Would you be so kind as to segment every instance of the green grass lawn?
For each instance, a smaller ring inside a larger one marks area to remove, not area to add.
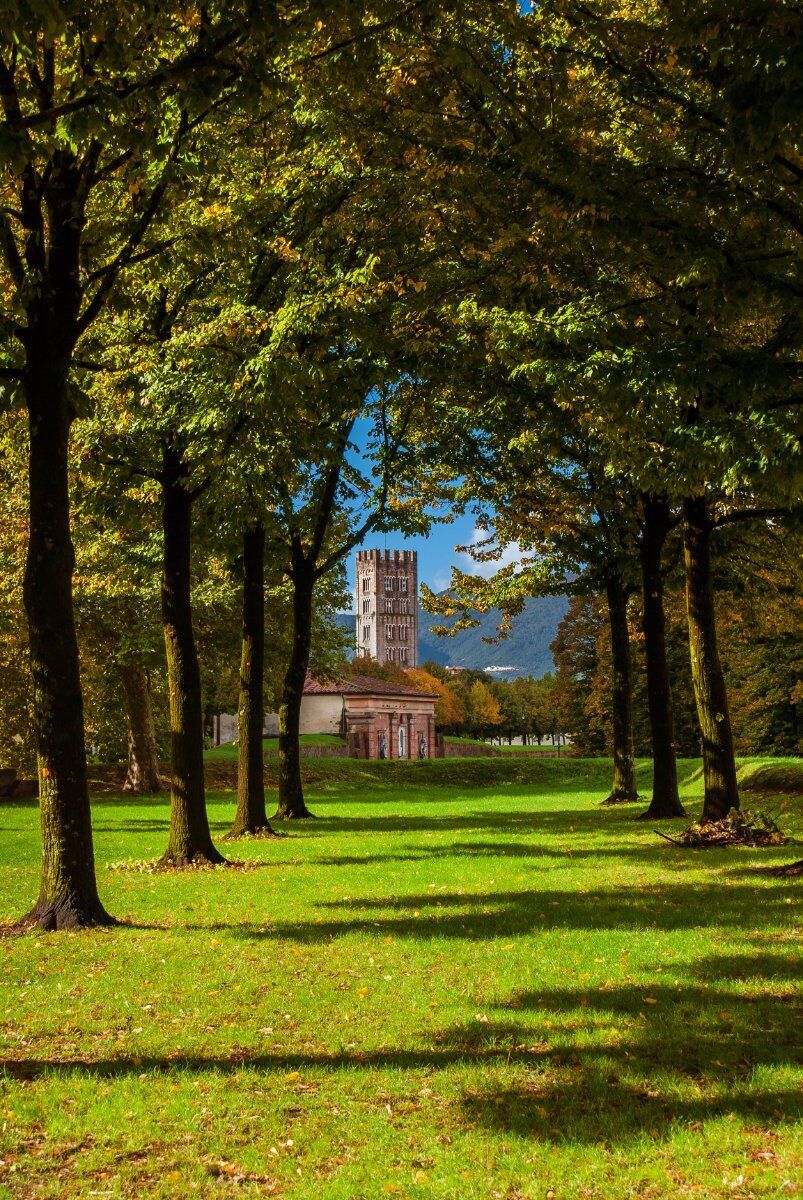
[[[229,852],[256,869],[167,874],[109,868],[109,864],[156,858],[166,843],[167,805],[101,795],[94,808],[99,879],[108,909],[131,924],[114,930],[1,939],[0,1197],[280,1197],[325,1200],[524,1198],[780,1197],[799,1195],[803,1154],[799,1009],[799,882],[758,875],[754,867],[801,857],[800,847],[683,852],[662,841],[630,808],[600,809],[611,767],[581,760],[512,759],[428,764],[310,763],[309,803],[321,819],[287,829],[287,839],[230,844]],[[18,915],[35,899],[39,848],[35,807],[0,806],[0,920]],[[803,837],[802,798],[777,792],[758,804]],[[221,835],[233,819],[232,792],[210,795],[211,822]],[[696,814],[701,784],[692,778],[683,792]]]

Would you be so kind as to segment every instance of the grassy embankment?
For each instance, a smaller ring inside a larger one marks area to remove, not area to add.
[[[101,795],[94,810],[100,882],[109,909],[131,924],[110,931],[2,939],[2,1070],[0,1074],[0,1197],[280,1197],[296,1200],[535,1198],[777,1197],[794,1195],[803,1169],[799,1014],[793,1003],[799,979],[799,882],[762,876],[754,867],[801,857],[801,848],[680,852],[633,818],[639,809],[600,809],[611,767],[599,762],[519,758],[416,763],[306,762],[311,806],[320,819],[288,830],[287,839],[228,846],[255,869],[171,874],[110,869],[110,865],[155,858],[166,845],[167,803]],[[36,895],[38,850],[37,809],[23,804],[0,807],[0,915],[19,915]],[[759,805],[803,837],[803,801],[793,790],[802,766],[788,761],[745,765],[767,790]],[[231,790],[210,793],[211,822],[221,835],[234,815]],[[689,810],[699,812],[700,783],[688,761],[680,767]],[[638,778],[647,791],[649,766],[641,764]]]
[[[306,734],[299,737],[301,745],[312,745],[325,746],[334,745],[342,747],[345,755],[348,751],[344,739],[333,735],[321,734]],[[210,762],[236,760],[238,751],[237,743],[228,743],[206,750],[205,755],[206,759]],[[263,738],[263,749],[269,753],[278,751],[278,737]]]

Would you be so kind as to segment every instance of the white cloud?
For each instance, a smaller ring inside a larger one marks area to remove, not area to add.
[[[502,547],[500,557],[485,561],[476,561],[466,550],[460,554],[458,564],[465,573],[489,578],[503,567],[516,563],[521,559],[523,552],[518,542],[511,542]],[[472,545],[483,542],[490,536],[490,531],[475,527],[472,533]]]

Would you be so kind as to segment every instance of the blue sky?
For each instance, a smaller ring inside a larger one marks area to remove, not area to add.
[[[360,545],[359,549],[409,549],[418,551],[419,583],[425,583],[435,590],[441,590],[448,586],[451,566],[455,564],[479,574],[489,574],[500,564],[475,564],[468,554],[455,552],[455,546],[469,544],[476,539],[474,514],[461,512],[454,515],[450,523],[435,523],[427,536],[406,536],[398,532],[379,533],[371,535]],[[368,431],[368,421],[360,421],[354,431],[350,458],[369,477],[372,471],[364,455]],[[348,579],[350,588],[354,588],[354,552],[348,561]]]
[[[398,533],[381,533],[371,536],[362,544],[361,549],[409,549],[418,551],[419,581],[427,584],[435,590],[440,590],[448,585],[451,565],[457,564],[466,570],[468,566],[467,557],[456,553],[453,547],[471,542],[474,528],[474,518],[460,514],[452,524],[434,526],[428,536],[406,537]],[[354,556],[352,555],[348,568],[350,586],[354,585]]]

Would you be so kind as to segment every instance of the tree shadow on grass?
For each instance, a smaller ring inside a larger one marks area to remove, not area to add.
[[[685,1126],[734,1114],[749,1121],[780,1125],[803,1115],[803,1096],[787,1078],[798,1047],[796,1017],[785,994],[735,993],[686,980],[678,986],[658,983],[648,989],[628,984],[595,991],[570,988],[520,992],[494,1009],[505,1013],[504,1019],[456,1025],[434,1036],[427,1030],[413,1047],[297,1052],[239,1050],[230,1055],[176,1054],[161,1056],[121,1056],[103,1060],[7,1059],[0,1067],[7,1078],[27,1080],[72,1074],[102,1079],[138,1079],[150,1073],[181,1077],[211,1074],[314,1072],[427,1072],[430,1086],[432,1071],[482,1067],[486,1085],[465,1087],[459,1099],[458,1120],[523,1137],[551,1141],[569,1139],[584,1143],[621,1143],[645,1131],[666,1135],[668,1121]],[[790,963],[767,955],[748,960],[752,974],[773,977]],[[718,977],[733,964],[715,957],[701,965],[700,975]],[[774,1086],[763,1086],[755,1068],[776,1069]]]
[[[785,864],[789,864],[803,857],[800,848],[803,842],[797,838],[789,840],[785,845],[770,847],[774,853],[770,861],[765,857],[748,864],[733,865],[725,872],[729,878],[753,880],[757,883],[768,877],[772,879],[771,869]],[[789,894],[795,896],[799,900],[798,892],[803,876],[773,876],[777,880],[785,885]]]
[[[618,809],[588,809],[568,807],[545,810],[541,808],[498,808],[499,795],[489,799],[488,807],[457,813],[428,814],[420,812],[408,815],[406,811],[387,816],[355,817],[328,816],[318,800],[313,797],[319,818],[315,825],[304,830],[306,837],[325,837],[332,833],[455,832],[460,831],[497,832],[514,836],[524,833],[560,836],[570,841],[581,836],[621,839],[624,834],[653,839],[651,828],[637,823],[633,816],[638,806],[630,806],[627,814]],[[509,802],[510,796],[506,793],[503,801]]]
[[[550,1059],[555,1071],[537,1073],[519,1086],[491,1086],[466,1093],[462,1101],[468,1117],[489,1127],[526,1136],[544,1136],[545,1129],[559,1124],[561,1137],[612,1142],[641,1130],[664,1132],[667,1120],[686,1124],[734,1114],[775,1124],[803,1117],[803,1091],[791,1086],[762,1089],[755,1083],[755,1068],[776,1069],[782,1082],[799,1063],[800,1046],[796,1015],[790,1003],[796,976],[791,959],[767,956],[715,957],[692,968],[695,974],[720,981],[737,964],[755,977],[784,978],[789,990],[772,994],[757,990],[734,992],[700,983],[625,985],[586,990],[548,989],[520,992],[500,1007],[511,1013],[508,1020],[453,1028],[444,1039],[447,1049],[475,1053],[492,1044],[499,1053],[520,1049],[526,1026],[513,1018],[522,1013],[551,1018],[550,1028],[572,1017],[568,1027],[577,1036],[574,1046],[561,1045]],[[604,1041],[602,1045],[583,1045],[583,1036]]]
[[[792,952],[779,947],[774,953],[768,953],[763,951],[753,954],[743,954],[717,955],[709,959],[703,959],[695,962],[689,969],[694,976],[705,981],[714,980],[721,983],[723,979],[743,982],[748,979],[787,983],[799,986],[801,962],[799,948]]]
[[[152,832],[168,833],[170,825],[169,813],[162,818],[130,817],[114,823],[93,822],[93,832],[113,835],[119,833],[131,833],[138,834]],[[209,821],[210,830],[214,833],[225,833],[231,828],[232,821]]]
[[[305,922],[281,922],[268,926],[235,924],[228,927],[234,937],[261,940],[294,940],[301,943],[324,942],[354,933],[429,940],[440,939],[483,940],[558,929],[591,930],[647,930],[666,931],[711,927],[740,929],[755,918],[756,890],[748,886],[722,888],[716,884],[698,884],[692,889],[680,883],[594,889],[587,891],[547,889],[485,893],[430,891],[408,895],[320,902],[317,907],[320,911],[343,910],[344,917],[324,920],[313,916]],[[760,894],[762,923],[788,924],[790,916],[785,883],[765,886]]]
[[[410,846],[404,853],[354,854],[341,854],[335,851],[329,856],[306,860],[309,866],[343,866],[356,867],[380,863],[422,862],[462,858],[484,858],[496,860],[513,859],[549,859],[548,870],[558,862],[569,868],[573,863],[589,859],[606,859],[640,860],[649,865],[667,867],[688,865],[691,860],[678,857],[671,849],[660,843],[636,846],[596,847],[582,848],[569,841],[565,849],[558,849],[538,843],[515,841],[479,841],[451,842],[444,846]]]
[[[618,1145],[646,1132],[661,1141],[677,1129],[699,1128],[704,1121],[736,1117],[775,1126],[794,1122],[800,1114],[799,1095],[794,1088],[765,1090],[748,1096],[731,1090],[717,1096],[690,1098],[643,1083],[627,1083],[614,1071],[580,1066],[565,1075],[563,1079],[545,1084],[530,1080],[516,1086],[493,1085],[480,1089],[467,1089],[460,1101],[464,1118],[472,1125],[481,1125],[491,1131],[545,1142]]]
[[[502,810],[490,808],[461,814],[427,815],[422,814],[348,818],[330,817],[323,811],[316,822],[300,828],[297,822],[276,821],[277,826],[288,826],[306,838],[325,837],[338,833],[395,833],[478,831],[507,833],[512,836],[522,833],[559,831],[569,839],[572,835],[567,826],[573,824],[575,833],[583,831],[598,834],[608,833],[599,814],[563,810],[559,815],[519,809]],[[94,830],[102,833],[155,831],[169,828],[169,812],[162,817],[125,816],[119,821],[95,821]],[[212,820],[209,826],[214,831],[228,830],[232,821]]]

